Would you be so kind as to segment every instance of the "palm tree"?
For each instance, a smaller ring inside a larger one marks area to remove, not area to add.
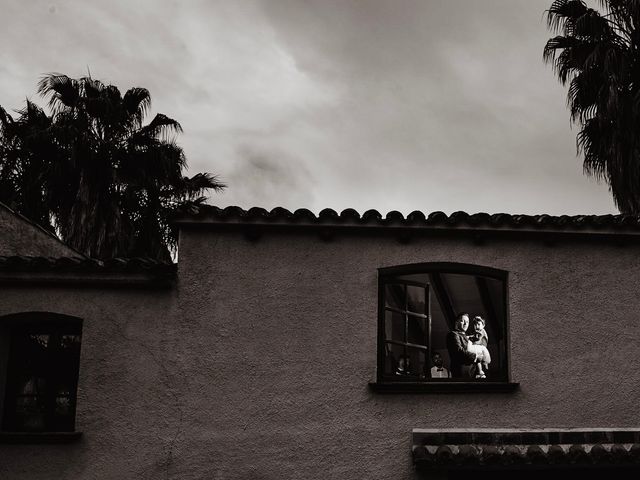
[[[27,100],[25,108],[18,111],[18,118],[14,119],[0,106],[0,198],[3,202],[46,228],[53,230],[50,214],[43,186],[47,173],[56,158],[56,148],[46,131],[50,128],[52,120],[40,107]]]
[[[640,0],[600,0],[602,12],[589,7],[581,0],[555,0],[547,12],[548,27],[557,34],[546,43],[543,55],[545,61],[553,64],[555,72],[561,83],[568,86],[568,104],[572,121],[580,125],[577,141],[578,153],[584,153],[584,169],[585,173],[607,182],[616,205],[622,213],[640,214]]]
[[[39,172],[24,175],[38,183],[49,215],[61,237],[73,247],[94,258],[109,258],[119,256],[148,256],[168,261],[176,248],[176,233],[171,226],[171,218],[177,211],[204,203],[206,190],[220,191],[225,187],[213,175],[201,173],[189,178],[181,174],[186,165],[184,153],[175,141],[175,136],[183,130],[178,122],[162,114],[157,114],[148,124],[143,123],[151,104],[149,92],[143,88],[131,88],[122,96],[118,88],[88,77],[72,79],[65,75],[51,74],[42,78],[38,86],[39,93],[48,100],[51,115],[48,123],[42,119],[38,132],[47,142],[45,150],[37,155],[42,164]],[[24,117],[23,111],[15,122],[4,111],[5,129],[1,145],[5,145],[5,151],[11,151],[8,132]],[[6,153],[0,152],[0,182],[4,181],[10,160]],[[19,157],[18,163],[25,163],[25,153]],[[23,135],[17,134],[18,143],[25,141]],[[21,214],[25,206],[19,201]]]

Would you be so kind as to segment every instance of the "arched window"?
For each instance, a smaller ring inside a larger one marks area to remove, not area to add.
[[[2,416],[2,430],[16,432],[69,432],[74,430],[82,325],[81,319],[53,313],[29,312],[0,317],[0,381],[0,387],[4,386],[0,401]]]
[[[383,268],[379,270],[378,382],[508,382],[507,305],[507,285],[508,275],[506,271],[474,265],[454,263],[426,263]]]

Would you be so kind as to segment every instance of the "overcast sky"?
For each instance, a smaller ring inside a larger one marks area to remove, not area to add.
[[[316,212],[324,208],[412,212],[411,210],[566,214],[617,213],[606,186],[584,176],[575,149],[576,127],[571,128],[565,100],[566,94],[542,59],[542,49],[548,36],[543,15],[552,0],[222,0],[218,1],[110,0],[0,0],[4,20],[0,35],[0,104],[8,110],[21,107],[26,96],[42,104],[36,95],[36,83],[43,74],[56,71],[76,78],[87,74],[125,90],[136,85],[150,89],[154,112],[162,112],[181,122],[185,133],[178,138],[186,153],[192,174],[202,170],[218,174],[229,187],[224,194],[214,194],[210,202],[219,206],[309,208]]]

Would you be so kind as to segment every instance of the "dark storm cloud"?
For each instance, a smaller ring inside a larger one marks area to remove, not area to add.
[[[339,108],[347,120],[339,125],[355,149],[353,156],[365,151],[368,167],[362,169],[367,183],[379,185],[375,180],[384,172],[391,185],[378,191],[385,192],[395,187],[403,193],[395,195],[396,208],[408,209],[412,200],[420,202],[420,208],[466,209],[550,211],[585,208],[584,193],[591,192],[586,201],[589,209],[612,209],[607,194],[583,179],[575,154],[564,103],[564,93],[541,61],[541,50],[547,35],[542,18],[546,2],[516,1],[489,2],[351,1],[306,3],[277,1],[265,2],[265,8],[300,69],[323,78],[343,94]],[[597,201],[589,205],[594,192],[599,193]],[[571,206],[572,191],[577,201]],[[369,145],[357,145],[359,138]]]
[[[76,76],[85,74],[87,64],[94,76],[126,88],[139,85],[149,88],[154,99],[154,109],[178,119],[186,130],[181,139],[193,172],[207,170],[221,175],[229,185],[227,193],[212,200],[219,205],[307,207],[316,210],[326,207],[367,209],[501,211],[533,213],[601,213],[614,211],[607,189],[584,177],[575,152],[575,130],[570,131],[564,92],[540,57],[548,33],[542,17],[549,0],[460,1],[408,0],[393,2],[378,0],[268,0],[180,2],[23,2],[10,0],[3,10],[13,19],[0,34],[1,43],[12,47],[0,50],[0,105],[17,108],[43,72],[60,71]]]
[[[301,168],[302,163],[292,158],[285,152],[268,151],[264,148],[258,151],[247,145],[239,147],[238,159],[225,179],[239,191],[235,193],[241,197],[253,198],[256,206],[261,205],[267,205],[285,191],[289,199],[296,205],[310,205],[314,202],[311,196],[312,177],[305,167]]]

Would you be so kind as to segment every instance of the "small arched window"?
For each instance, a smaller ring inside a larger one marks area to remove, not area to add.
[[[81,320],[77,318],[53,313],[29,312],[0,317],[0,379],[4,378],[4,391],[0,403],[2,414],[2,430],[14,432],[67,432],[74,431],[82,326]]]
[[[487,267],[455,263],[425,263],[383,268],[379,270],[378,378],[379,383],[412,382],[416,383],[439,382],[508,382],[507,305],[507,272]]]

